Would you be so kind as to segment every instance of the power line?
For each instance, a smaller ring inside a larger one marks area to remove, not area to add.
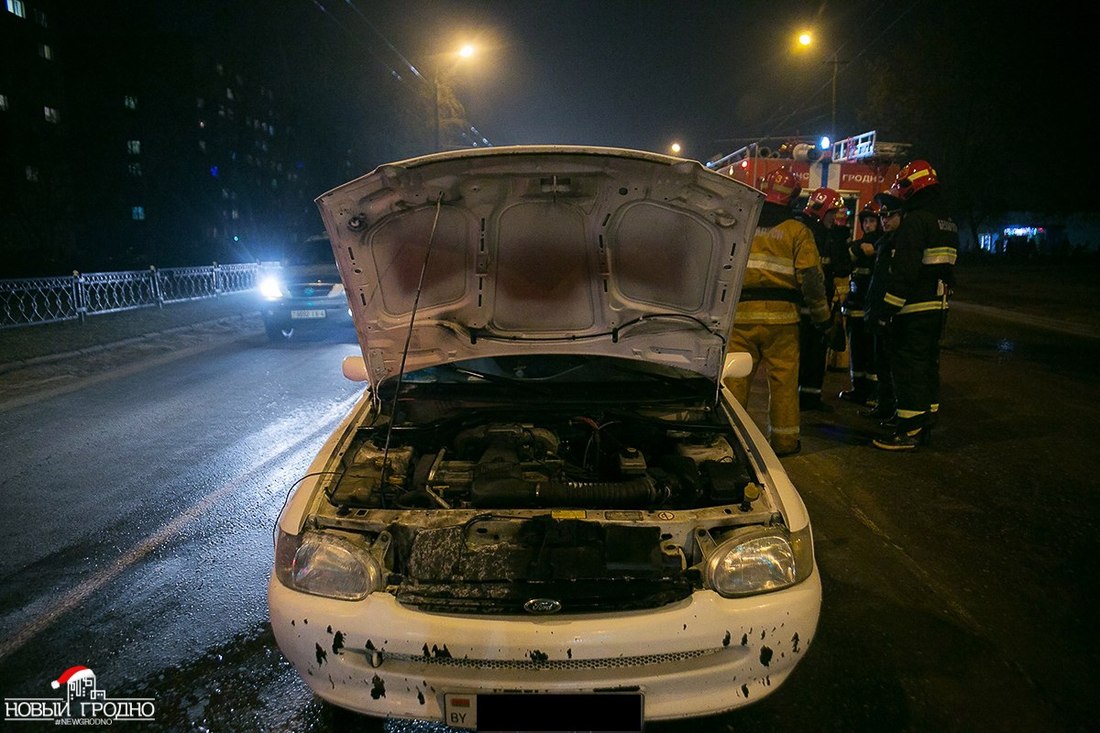
[[[355,14],[386,47],[400,60],[402,66],[411,75],[434,91],[435,83],[427,79],[421,72],[369,19],[358,7],[353,0],[344,0],[344,4],[350,8]],[[386,68],[391,77],[415,93],[406,77],[385,60],[368,44],[363,41],[361,36],[353,32],[342,20],[337,18],[320,0],[309,0],[345,33],[355,39],[359,45],[365,48],[372,57]],[[472,146],[492,145],[472,124],[469,129],[475,132],[475,138],[470,138],[464,130],[460,135],[471,142]],[[483,141],[478,144],[477,139]]]

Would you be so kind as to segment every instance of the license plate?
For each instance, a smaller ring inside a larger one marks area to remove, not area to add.
[[[292,310],[290,313],[292,319],[317,319],[326,317],[326,312],[322,309],[314,309],[310,310]]]
[[[448,693],[444,695],[444,723],[453,727],[486,732],[529,730],[567,730],[641,732],[644,719],[644,701],[642,693],[502,693],[480,694]]]

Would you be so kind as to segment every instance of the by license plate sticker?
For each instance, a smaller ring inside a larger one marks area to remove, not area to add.
[[[522,730],[582,730],[596,732],[616,731],[629,733],[642,731],[644,719],[644,699],[641,693],[606,692],[602,693],[485,693],[479,694],[445,693],[444,698],[444,722],[449,726],[487,733]]]
[[[314,319],[325,318],[327,313],[322,309],[314,309],[310,310],[291,310],[291,319]]]

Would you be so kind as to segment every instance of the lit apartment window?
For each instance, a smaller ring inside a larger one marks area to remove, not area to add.
[[[199,150],[205,153],[207,149],[206,141],[202,140],[198,141]]]
[[[0,94],[0,111],[4,111],[8,110],[9,104],[7,95]]]
[[[142,168],[140,163],[133,162],[128,164],[128,169],[131,176],[136,177],[142,177]]]
[[[236,209],[232,209],[231,214],[231,219],[236,220],[240,219],[239,211]]]
[[[47,44],[39,44],[39,54],[41,58],[48,60],[52,60],[52,48]]]
[[[39,182],[39,173],[37,168],[33,166],[26,166],[25,171],[26,180],[30,182]]]
[[[132,219],[136,221],[143,221],[145,218],[145,211],[143,206],[132,206]]]
[[[127,140],[127,150],[129,154],[135,155],[140,154],[141,150],[141,144],[139,140]]]
[[[235,99],[234,94],[232,88],[227,87],[226,90],[226,98],[229,100],[233,100]]]
[[[59,122],[59,114],[58,109],[47,106],[44,109],[44,117],[47,122],[55,123]]]
[[[124,104],[125,108],[133,110],[136,109],[137,103],[136,97],[127,94],[124,98]]]
[[[24,3],[20,0],[6,0],[6,6],[8,11],[21,18],[26,18]]]

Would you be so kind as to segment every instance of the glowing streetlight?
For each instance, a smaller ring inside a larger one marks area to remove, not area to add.
[[[671,143],[670,149],[673,154],[678,155],[681,151],[681,145],[677,142]]]

